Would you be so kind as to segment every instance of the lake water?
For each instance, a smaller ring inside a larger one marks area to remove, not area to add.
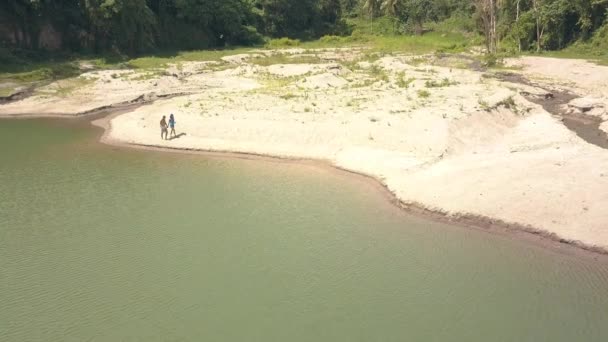
[[[50,121],[2,121],[0,128],[0,341],[485,341],[608,341],[608,264],[604,261],[561,252],[529,242],[413,217],[388,204],[384,195],[373,184],[316,166],[257,160],[228,159],[113,148],[96,143],[96,132],[81,125]]]

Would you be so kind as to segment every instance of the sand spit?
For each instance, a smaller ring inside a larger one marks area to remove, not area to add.
[[[320,51],[319,63],[269,65],[251,64],[254,58],[242,55],[227,59],[231,64],[219,68],[213,64],[183,64],[173,72],[143,80],[131,71],[123,71],[115,77],[111,71],[87,73],[80,78],[95,78],[65,98],[56,94],[41,94],[0,106],[0,114],[57,113],[75,114],[111,103],[126,101],[143,94],[165,94],[182,92],[188,95],[164,99],[112,118],[106,139],[119,143],[162,148],[245,153],[290,158],[307,158],[325,160],[340,168],[374,177],[382,182],[405,207],[438,213],[447,220],[466,221],[470,218],[534,232],[577,244],[608,250],[608,151],[587,143],[566,127],[561,120],[520,94],[547,92],[540,88],[484,77],[484,73],[446,65],[431,65],[429,57],[381,56],[367,60],[359,50]],[[161,141],[158,125],[161,115],[176,113],[178,133],[186,134],[171,141]],[[315,53],[310,51],[289,51],[290,55]],[[592,99],[602,99],[602,90],[596,91]],[[571,107],[589,105],[580,100]],[[559,80],[571,82],[567,75]]]

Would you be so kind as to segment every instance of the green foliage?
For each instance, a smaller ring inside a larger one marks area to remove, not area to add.
[[[426,88],[438,88],[447,87],[458,84],[458,82],[452,81],[447,78],[445,78],[439,82],[434,80],[427,80],[425,83]]]
[[[250,63],[262,66],[267,66],[279,64],[317,64],[323,61],[317,56],[312,56],[300,55],[292,56],[280,53],[282,54],[274,54],[270,56],[261,57],[253,58]]]
[[[410,86],[416,79],[412,77],[406,79],[406,77],[405,72],[402,72],[397,75],[397,86],[399,86],[401,88],[409,88]]]
[[[30,83],[51,80],[58,80],[73,77],[79,75],[80,71],[78,67],[75,63],[67,62],[51,63],[41,63],[30,65],[20,65],[9,68],[4,68],[0,69],[0,81],[5,81],[9,80],[21,83]]]
[[[0,20],[3,24],[0,33],[0,67],[23,64],[22,60],[36,60],[22,51],[37,51],[58,48],[69,56],[72,52],[110,56],[120,61],[136,56],[164,51],[195,50],[260,45],[264,43],[271,48],[299,46],[307,48],[352,45],[367,45],[377,52],[408,51],[414,53],[437,51],[444,52],[459,52],[472,45],[481,43],[479,35],[483,27],[482,8],[486,0],[171,0],[8,0],[0,2]],[[604,60],[608,49],[608,27],[605,23],[608,16],[608,0],[495,0],[497,52],[501,54],[540,50],[563,50],[563,56],[591,56]],[[47,59],[58,56],[39,53]],[[413,32],[420,37],[410,37]]]
[[[498,49],[504,52],[512,52],[534,50],[561,50],[575,43],[581,47],[592,49],[595,37],[601,35],[602,25],[606,21],[608,10],[608,1],[599,0],[505,0],[499,3],[498,22],[498,35],[503,38]]]
[[[271,40],[267,42],[266,46],[270,48],[296,47],[301,44],[300,40],[296,39],[291,39],[287,37],[282,37],[284,38],[275,39],[271,39]]]
[[[431,95],[429,91],[422,89],[423,90],[418,90],[417,93],[418,97],[422,98],[423,99],[430,97],[430,95]]]

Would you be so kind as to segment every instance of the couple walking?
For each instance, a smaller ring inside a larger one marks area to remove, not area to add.
[[[173,114],[170,114],[168,125],[166,120],[166,116],[163,116],[161,122],[160,120],[161,134],[161,138],[165,140],[168,140],[168,127],[172,128],[171,129],[170,136],[171,138],[176,137],[175,126],[176,123],[175,118]]]

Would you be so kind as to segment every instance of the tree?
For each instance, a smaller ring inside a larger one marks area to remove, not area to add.
[[[406,23],[413,25],[415,34],[421,35],[423,31],[423,23],[427,20],[431,20],[436,18],[433,0],[402,0],[397,3],[397,10],[400,20]]]
[[[122,50],[130,54],[137,54],[153,47],[155,42],[156,18],[153,12],[147,5],[146,0],[84,0],[83,5],[84,13],[90,24],[96,50],[101,51],[109,49]]]
[[[323,34],[332,33],[341,19],[342,17],[342,8],[339,0],[319,0],[317,9],[318,15],[315,16],[321,21],[315,25],[315,35]]]
[[[378,13],[382,3],[382,0],[363,0],[363,3],[362,8],[365,13],[369,15],[371,25],[370,28],[372,35],[373,33],[373,20],[374,18]]]
[[[382,9],[384,13],[392,18],[393,22],[393,32],[394,34],[396,30],[395,28],[397,20],[398,4],[399,6],[400,0],[384,0],[382,3]]]
[[[493,54],[497,52],[498,45],[497,26],[498,0],[475,0],[476,9],[479,16],[481,20],[484,34],[486,38],[486,45],[488,49],[489,53]]]

